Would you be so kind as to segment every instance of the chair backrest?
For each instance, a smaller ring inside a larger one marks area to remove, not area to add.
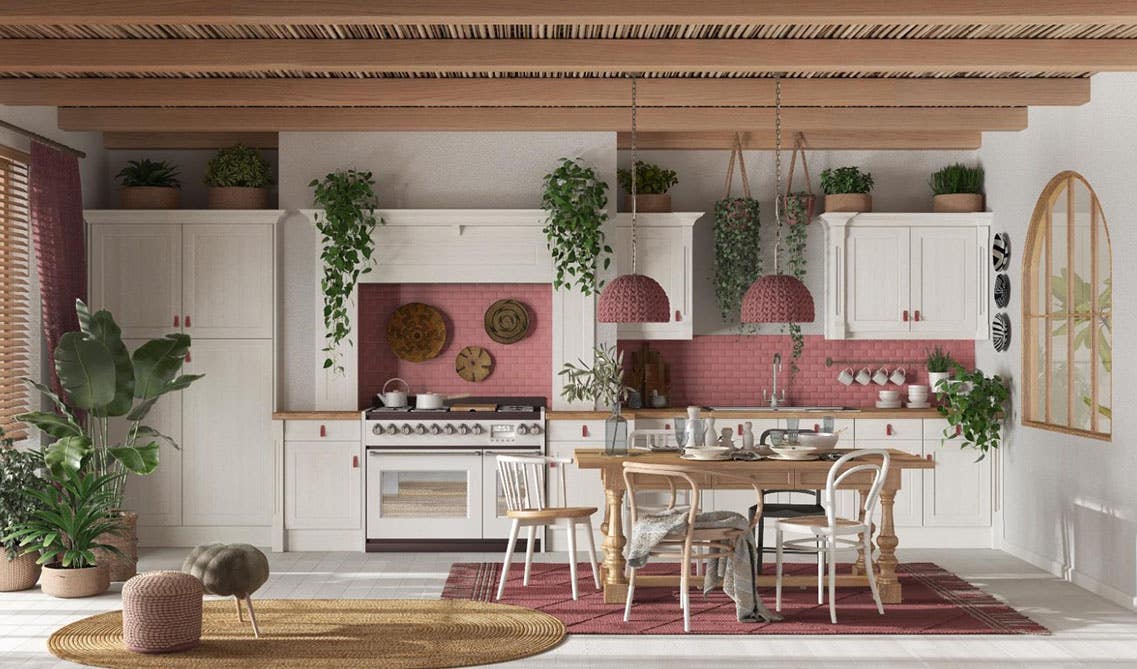
[[[703,472],[680,466],[660,464],[623,462],[623,474],[629,506],[629,526],[634,526],[639,516],[640,506],[637,502],[637,492],[644,489],[655,490],[660,489],[660,478],[666,484],[670,494],[670,500],[665,510],[676,509],[678,491],[689,490],[688,536],[695,526],[695,519],[700,510],[702,489],[695,477],[702,477]],[[646,480],[654,479],[653,483],[645,487]]]
[[[872,519],[878,497],[888,472],[890,460],[888,452],[882,449],[865,449],[852,451],[839,458],[829,469],[826,484],[826,510],[827,522],[832,529],[836,527],[835,503],[837,488],[848,476],[862,472],[871,472],[873,477],[864,501],[865,519]],[[851,462],[855,463],[851,466],[846,466]]]
[[[567,498],[565,466],[572,463],[571,458],[561,458],[539,455],[498,455],[496,461],[503,492],[508,510],[514,511],[529,510],[539,510],[548,508],[546,485],[550,465],[559,468],[559,498],[563,504]]]

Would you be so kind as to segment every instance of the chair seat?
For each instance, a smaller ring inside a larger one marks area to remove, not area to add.
[[[806,530],[816,533],[823,533],[827,534],[830,532],[829,521],[825,515],[817,516],[803,516],[791,518],[779,519],[777,523],[778,527]],[[836,518],[836,534],[851,534],[858,533],[868,528],[864,522],[840,518]]]
[[[597,512],[597,507],[551,507],[543,509],[535,509],[513,510],[507,511],[507,517],[522,520],[535,520],[558,519],[589,517]]]

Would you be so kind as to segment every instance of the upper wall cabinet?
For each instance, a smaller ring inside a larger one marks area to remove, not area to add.
[[[825,332],[829,339],[987,339],[988,333],[987,293],[988,289],[988,243],[991,214],[866,213],[862,214],[833,213],[821,215],[826,237],[826,277]]]
[[[654,278],[666,291],[670,305],[670,321],[666,323],[622,324],[618,326],[618,339],[692,339],[693,333],[693,266],[693,225],[703,215],[701,211],[659,214],[638,214],[636,220],[636,272]],[[615,218],[616,228],[611,245],[614,251],[617,274],[632,273],[632,235],[630,214],[618,214]]]

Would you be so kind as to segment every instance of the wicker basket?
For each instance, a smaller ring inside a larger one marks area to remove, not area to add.
[[[106,565],[101,565],[85,568],[63,568],[58,563],[45,565],[41,578],[41,588],[44,593],[59,598],[77,598],[94,596],[105,592],[109,587],[109,571]]]
[[[118,533],[104,533],[98,537],[98,542],[113,546],[121,550],[122,556],[115,555],[105,550],[95,550],[96,563],[109,565],[110,581],[119,582],[128,580],[137,574],[137,531],[138,515],[133,512],[120,512],[122,527]]]
[[[158,209],[167,210],[180,208],[181,192],[179,188],[171,187],[123,187],[120,192],[121,201],[121,209]]]
[[[208,191],[208,205],[210,209],[235,209],[239,210],[268,209],[268,188],[238,187],[211,187]]]
[[[141,653],[163,653],[187,650],[200,644],[203,607],[203,586],[197,578],[180,572],[162,571],[145,573],[129,580],[122,589],[122,620],[124,645],[131,651]]]
[[[636,209],[638,213],[670,213],[672,210],[671,198],[670,194],[665,193],[661,194],[651,194],[639,193],[635,199]],[[624,210],[628,212],[632,211],[633,198],[630,193],[625,195],[624,206]]]
[[[24,590],[34,587],[39,579],[41,572],[41,566],[35,562],[40,557],[37,553],[22,555],[12,560],[8,560],[8,554],[5,549],[0,548],[0,592],[6,592]]]

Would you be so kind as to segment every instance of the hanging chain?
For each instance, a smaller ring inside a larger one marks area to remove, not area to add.
[[[636,274],[636,240],[637,194],[637,116],[637,78],[633,76],[631,82],[632,123],[631,130],[632,135],[631,156],[631,184],[632,206],[631,233],[632,275]]]
[[[782,89],[781,74],[776,76],[775,89],[775,151],[776,183],[774,207],[775,211],[775,228],[776,238],[774,260],[774,273],[779,274],[780,238],[782,226],[781,204],[782,170],[782,158],[781,154],[782,144],[782,124],[781,101]]]

